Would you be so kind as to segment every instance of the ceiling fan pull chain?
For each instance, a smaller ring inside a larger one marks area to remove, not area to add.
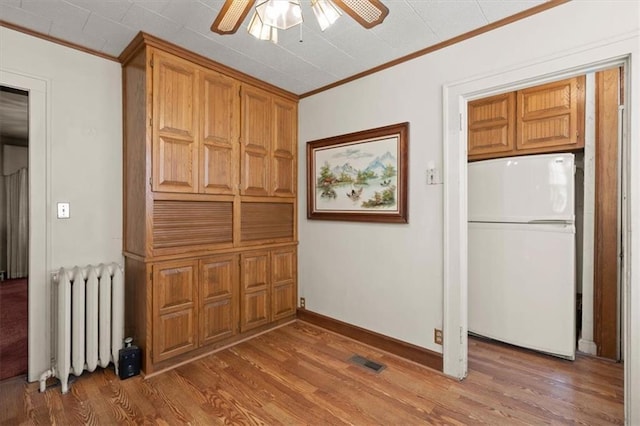
[[[301,43],[303,42],[302,29],[303,25],[301,24],[298,26],[300,27],[299,42]]]

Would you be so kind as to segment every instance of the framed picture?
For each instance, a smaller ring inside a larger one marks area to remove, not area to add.
[[[402,223],[408,223],[407,195],[408,189],[408,122],[307,142],[307,215],[308,219]]]

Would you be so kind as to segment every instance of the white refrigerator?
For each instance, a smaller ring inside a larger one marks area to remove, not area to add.
[[[504,342],[570,359],[575,359],[575,267],[574,154],[543,154],[473,162],[468,165],[468,326],[470,332]]]

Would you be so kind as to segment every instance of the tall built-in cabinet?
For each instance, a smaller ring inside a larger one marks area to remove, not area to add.
[[[141,33],[122,54],[124,97],[124,245],[126,288],[126,331],[143,350],[143,371],[150,374],[295,318],[297,294],[297,230],[296,226],[297,134],[297,98],[291,94],[145,34]]]

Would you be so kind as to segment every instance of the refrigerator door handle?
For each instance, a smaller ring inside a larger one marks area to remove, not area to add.
[[[536,224],[555,225],[573,225],[575,221],[565,220],[549,220],[542,219],[538,220],[531,220],[526,223],[531,224]]]

